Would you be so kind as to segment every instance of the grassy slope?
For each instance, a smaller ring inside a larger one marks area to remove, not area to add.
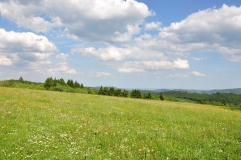
[[[115,159],[165,159],[167,158],[172,159],[176,158],[181,159],[223,159],[227,158],[236,159],[241,159],[241,111],[233,111],[213,106],[184,103],[167,102],[124,98],[109,97],[94,95],[63,93],[20,89],[0,88],[0,159],[90,159],[102,159],[106,158]]]

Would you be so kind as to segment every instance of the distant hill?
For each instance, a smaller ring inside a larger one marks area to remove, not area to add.
[[[172,90],[170,89],[156,89],[158,90],[154,90],[154,92],[166,92]]]
[[[228,93],[241,94],[241,88],[236,88],[232,89],[223,89],[207,90],[193,90],[177,89],[158,89],[153,91],[156,92],[161,92],[174,91],[178,91],[190,93],[194,93],[205,94],[213,94],[218,92],[223,93]]]
[[[206,91],[202,91],[202,93],[211,94],[219,92],[222,93],[228,93],[241,94],[241,88],[237,88],[233,89],[229,89],[215,90]]]
[[[153,92],[151,93],[156,92],[163,92],[174,91],[178,91],[190,93],[207,94],[213,94],[218,92],[223,93],[228,93],[241,94],[241,88],[227,89],[222,89],[206,90],[197,90],[189,89],[191,90],[185,89],[151,89],[141,88],[140,90],[144,93]],[[134,89],[132,88],[122,88],[120,89],[125,89],[130,91]],[[99,86],[95,87],[92,87],[97,90],[101,87]],[[118,87],[113,87],[116,88]],[[110,87],[109,85],[108,87]]]

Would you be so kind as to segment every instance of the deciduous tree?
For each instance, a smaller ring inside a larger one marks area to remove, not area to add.
[[[51,87],[53,86],[53,81],[52,77],[48,77],[45,81],[44,86],[47,90]]]

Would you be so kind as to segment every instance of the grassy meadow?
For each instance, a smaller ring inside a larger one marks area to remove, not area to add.
[[[74,159],[167,159],[241,159],[241,111],[236,110],[234,111],[215,106],[203,105],[189,103],[145,100],[94,95],[31,90],[26,89],[0,88],[0,159]]]

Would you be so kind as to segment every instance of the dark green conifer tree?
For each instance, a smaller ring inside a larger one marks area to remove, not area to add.
[[[104,94],[103,93],[103,87],[101,86],[98,93],[100,95]]]
[[[160,100],[164,100],[164,98],[163,93],[160,93],[160,97],[159,95]]]
[[[146,99],[152,99],[152,95],[151,92],[148,92],[147,96],[146,94]]]
[[[81,88],[80,84],[76,81],[75,80],[74,87],[75,88]]]
[[[24,83],[24,81],[22,77],[22,75],[19,79],[20,84],[21,83]]]
[[[114,96],[115,92],[115,91],[114,87],[110,87],[108,93],[108,95],[113,96]]]
[[[67,84],[69,86],[73,88],[74,88],[74,83],[72,79],[70,79],[72,80],[68,79]]]
[[[121,95],[123,97],[128,97],[129,95],[129,91],[128,91],[124,89]]]
[[[102,93],[102,95],[108,95],[109,90],[108,87],[104,87]]]
[[[63,86],[66,84],[63,78],[62,78],[58,80],[58,83]]]
[[[225,107],[227,103],[226,104],[226,99],[223,98],[222,102]]]
[[[121,95],[121,89],[116,89],[114,95],[115,96],[120,97]]]
[[[74,82],[71,78],[70,83],[70,85],[73,89],[75,86],[74,87]]]
[[[140,90],[135,89],[131,91],[131,98],[142,98],[142,95]]]

